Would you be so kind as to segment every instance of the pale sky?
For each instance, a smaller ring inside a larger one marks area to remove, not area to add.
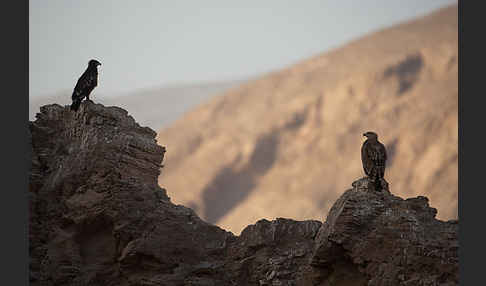
[[[428,13],[439,8],[458,2],[449,0],[358,0],[252,1],[196,1],[129,1],[87,0],[79,1],[57,0],[30,0],[29,47],[29,96],[49,95],[67,89],[72,90],[78,78],[86,68],[89,59],[94,58],[102,62],[97,93],[110,96],[134,91],[140,89],[172,84],[241,79],[254,76],[284,67],[341,45],[366,34]]]

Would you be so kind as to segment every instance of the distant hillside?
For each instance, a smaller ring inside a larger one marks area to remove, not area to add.
[[[242,80],[235,80],[233,81],[227,81],[177,85],[143,90],[117,96],[106,97],[98,93],[94,89],[92,100],[105,105],[115,105],[130,110],[132,116],[136,118],[141,125],[150,127],[157,130],[166,126],[181,116],[185,112],[213,96],[246,82]],[[29,119],[33,120],[40,106],[55,103],[63,105],[71,104],[71,91],[66,90],[50,96],[31,98],[29,104]]]
[[[364,131],[376,130],[389,153],[388,169],[385,176],[395,194],[406,197],[424,195],[430,198],[431,206],[438,209],[438,218],[445,219],[457,217],[458,100],[458,6],[451,6],[419,19],[373,33],[339,48],[304,61],[233,89],[188,113],[169,127],[159,132],[158,139],[167,149],[165,168],[159,180],[174,202],[190,206],[204,219],[237,233],[245,226],[261,218],[292,217],[299,220],[310,219],[322,219],[341,192],[348,187],[350,178],[357,178],[363,175],[360,154]]]

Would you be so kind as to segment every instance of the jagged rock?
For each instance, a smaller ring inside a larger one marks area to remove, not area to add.
[[[456,285],[458,281],[458,243],[457,236],[458,226],[457,221],[450,221],[446,222],[435,219],[437,210],[429,206],[427,198],[422,196],[405,200],[386,191],[380,192],[367,188],[369,178],[362,178],[352,184],[354,189],[348,190],[338,199],[329,212],[326,222],[320,229],[316,239],[316,244],[311,263],[314,267],[325,269],[330,277],[334,271],[339,271],[336,266],[339,263],[347,265],[355,271],[363,274],[368,281],[366,285]]]
[[[190,208],[172,204],[164,189],[156,183],[166,148],[156,145],[155,134],[151,129],[139,126],[125,110],[84,101],[77,113],[56,104],[41,107],[36,120],[30,124],[32,158],[29,189],[30,199],[30,281],[32,285],[452,285],[457,284],[457,221],[444,222],[435,219],[436,210],[429,207],[427,198],[420,197],[404,200],[391,194],[387,186],[382,192],[370,189],[366,178],[360,179],[336,201],[324,223],[312,220],[301,221],[279,218],[272,221],[262,220],[245,228],[239,237],[201,220]]]
[[[308,267],[308,261],[311,256],[313,251],[314,239],[322,223],[318,221],[311,220],[305,221],[297,221],[289,219],[277,218],[276,220],[270,221],[264,219],[257,222],[256,224],[246,227],[236,241],[229,246],[227,254],[229,262],[227,269],[230,281],[236,282],[236,285],[294,285],[297,281],[302,280],[301,275],[305,272]]]
[[[164,285],[174,285],[182,283],[202,260],[211,263],[218,260],[211,252],[219,249],[232,234],[203,221],[190,209],[170,203],[165,191],[158,186],[157,180],[165,148],[156,144],[156,133],[150,129],[139,126],[125,110],[115,107],[107,107],[85,101],[77,113],[71,111],[68,106],[64,107],[55,104],[42,107],[36,121],[29,123],[32,137],[32,163],[30,185],[30,225],[31,285],[147,285],[164,281]]]

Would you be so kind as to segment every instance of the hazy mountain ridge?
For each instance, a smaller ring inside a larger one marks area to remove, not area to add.
[[[158,129],[168,125],[181,116],[191,108],[207,100],[212,96],[228,90],[237,86],[245,82],[245,80],[235,80],[231,81],[221,81],[174,85],[150,88],[123,94],[116,96],[105,96],[94,90],[91,99],[96,102],[106,105],[119,106],[130,110],[132,116],[136,117],[141,125],[148,126],[154,129]],[[40,106],[55,103],[62,105],[71,105],[71,90],[62,91],[50,96],[43,96],[30,98],[29,105],[29,116],[30,120],[34,119],[35,115],[39,110]]]
[[[376,130],[390,155],[386,177],[395,193],[404,196],[427,195],[433,207],[438,208],[440,219],[457,218],[457,99],[458,95],[457,52],[457,6],[451,6],[419,19],[373,33],[341,47],[245,84],[218,97],[188,113],[169,127],[159,132],[158,138],[168,149],[165,173],[158,179],[169,189],[169,196],[176,202],[194,207],[198,214],[209,221],[237,233],[246,225],[261,218],[292,217],[301,220],[322,217],[351,178],[357,178],[363,174],[359,152],[363,139],[362,132]]]

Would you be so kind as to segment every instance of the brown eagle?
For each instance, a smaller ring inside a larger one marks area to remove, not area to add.
[[[98,76],[98,72],[97,67],[102,64],[96,60],[92,59],[88,62],[88,67],[78,80],[76,85],[74,88],[72,95],[72,99],[71,110],[77,111],[82,101],[86,96],[86,100],[90,100],[89,96],[92,91],[97,85]]]
[[[384,177],[387,157],[386,150],[384,145],[378,141],[378,135],[374,132],[367,132],[362,135],[368,138],[363,144],[361,150],[361,155],[363,167],[365,173],[375,185],[376,189],[381,189],[381,181]]]

